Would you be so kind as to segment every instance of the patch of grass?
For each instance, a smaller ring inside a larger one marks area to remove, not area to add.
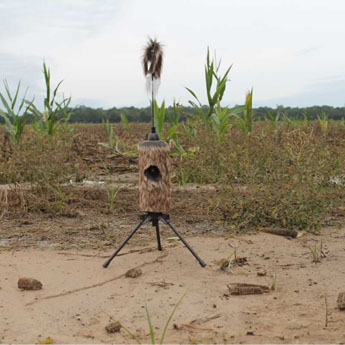
[[[178,301],[169,315],[165,323],[159,342],[159,344],[163,344],[166,335],[167,329],[170,323],[172,318],[176,311],[179,305],[180,305],[186,294],[186,292]],[[150,333],[151,344],[155,344],[156,339],[156,335],[154,331],[154,328],[152,323],[150,314],[146,305],[145,306],[145,311]],[[118,322],[125,331],[133,340],[139,344],[142,344],[141,340],[133,333],[127,328],[119,321],[115,319],[111,315],[107,314],[113,322]]]
[[[109,206],[110,209],[113,209],[115,206],[116,200],[118,193],[119,192],[121,188],[119,186],[119,188],[107,190]]]
[[[271,290],[274,290],[274,292],[277,288],[277,275],[275,271],[274,275],[271,285]]]
[[[9,86],[6,79],[4,82],[4,86],[6,91],[6,95],[0,94],[0,100],[4,109],[0,109],[0,117],[4,118],[5,124],[4,126],[11,140],[16,144],[20,142],[26,123],[26,117],[28,109],[28,106],[25,106],[25,101],[26,90],[24,95],[21,101],[18,106],[18,98],[20,90],[20,81],[18,84],[14,95],[11,94]]]
[[[323,250],[323,244],[322,240],[321,240],[319,245],[316,245],[309,247],[310,252],[312,261],[314,263],[320,263],[322,258],[326,257],[325,256],[325,254]]]
[[[345,146],[344,133],[330,126],[326,133],[318,129],[318,123],[312,123],[303,128],[292,128],[283,124],[277,128],[263,122],[254,124],[250,137],[237,128],[232,128],[225,139],[220,143],[216,134],[205,125],[195,122],[197,134],[188,138],[188,142],[182,142],[188,153],[188,147],[198,147],[192,155],[184,155],[179,163],[179,179],[184,180],[188,175],[188,182],[207,184],[212,183],[219,185],[217,196],[218,203],[210,208],[210,212],[217,213],[220,219],[225,219],[231,228],[274,226],[318,231],[326,222],[333,209],[341,204],[345,191],[341,186],[331,183],[335,176],[341,176],[345,168]]]

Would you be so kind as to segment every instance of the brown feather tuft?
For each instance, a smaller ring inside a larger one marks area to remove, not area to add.
[[[144,73],[145,76],[150,75],[151,75],[156,79],[160,79],[161,74],[162,70],[163,60],[163,52],[161,43],[159,42],[155,39],[154,40],[150,38],[147,45],[144,49],[144,53],[143,56],[142,61]]]

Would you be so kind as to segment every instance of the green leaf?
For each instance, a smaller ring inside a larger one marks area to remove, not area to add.
[[[129,130],[129,125],[128,120],[125,114],[123,113],[120,114],[120,115],[123,123],[126,129]]]
[[[150,317],[148,310],[146,305],[145,304],[145,308],[147,319],[149,326],[151,339],[151,343],[154,344],[155,344],[155,339],[153,327]]]
[[[10,92],[8,83],[6,79],[3,80],[3,81],[7,95],[10,101],[12,102],[12,97]]]
[[[183,299],[186,295],[186,293],[182,295],[182,296],[176,304],[173,309],[169,316],[169,317],[166,322],[162,335],[160,340],[160,344],[163,344],[166,332],[169,324],[176,310],[181,303]]]
[[[238,105],[234,107],[229,109],[229,112],[233,115],[237,115],[243,112],[245,108],[245,105]]]
[[[50,99],[50,71],[47,67],[44,61],[43,66],[43,71],[45,80],[46,88],[46,99],[44,101],[44,105],[48,107],[49,107]]]
[[[55,98],[56,98],[56,95],[59,87],[63,81],[62,79],[58,84],[54,90],[53,95],[53,97],[50,103],[50,106],[53,106]]]
[[[11,107],[13,111],[17,100],[20,88],[20,82],[19,80],[16,91],[14,98],[12,102],[12,106]]]
[[[2,94],[3,93],[0,93],[0,97],[1,101],[6,109],[6,110],[11,117],[13,113],[13,112],[11,108],[5,98]]]
[[[192,95],[198,102],[201,107],[202,105],[195,93],[190,89],[186,87],[184,87],[188,90],[186,91],[189,91]]]

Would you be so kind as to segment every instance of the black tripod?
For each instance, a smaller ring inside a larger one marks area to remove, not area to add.
[[[169,219],[169,215],[168,214],[149,212],[141,215],[141,222],[137,226],[121,244],[120,246],[114,253],[103,265],[104,268],[107,268],[110,263],[136,232],[142,225],[148,222],[152,222],[152,226],[156,226],[156,232],[158,248],[159,251],[162,251],[159,228],[159,221],[169,226],[175,233],[192,254],[198,261],[203,268],[207,265],[205,263],[189,245],[171,223]]]

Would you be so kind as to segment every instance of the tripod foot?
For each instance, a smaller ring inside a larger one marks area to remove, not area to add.
[[[161,216],[161,218],[160,219],[171,228],[183,243],[192,254],[197,260],[202,267],[204,267],[207,265],[189,245],[182,236],[175,228],[171,223],[168,217]]]
[[[150,212],[142,216],[142,220],[136,227],[121,244],[117,250],[114,253],[103,265],[104,268],[107,268],[111,262],[115,257],[131,238],[141,226],[145,223],[152,221],[152,225],[156,227],[156,232],[158,248],[159,251],[162,251],[161,239],[159,229],[159,221],[161,221],[165,224],[169,226],[179,238],[187,248],[197,260],[202,267],[206,267],[206,264],[198,255],[189,245],[182,236],[175,228],[171,223],[169,219],[169,215],[166,214]]]
[[[120,251],[131,238],[142,225],[146,222],[149,215],[146,215],[142,220],[137,226],[129,235],[121,244],[120,246],[114,253],[103,265],[104,268],[107,268],[111,262]]]

